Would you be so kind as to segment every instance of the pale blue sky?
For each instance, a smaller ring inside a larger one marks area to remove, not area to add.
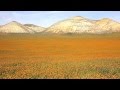
[[[28,23],[37,25],[45,27],[48,27],[53,24],[57,22],[58,21],[62,20],[75,16],[80,16],[91,19],[96,20],[104,18],[110,18],[119,22],[120,22],[120,11],[0,11],[0,25],[2,25],[12,21],[16,21],[21,23],[24,24]]]

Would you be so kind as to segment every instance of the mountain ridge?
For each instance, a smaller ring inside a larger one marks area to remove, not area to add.
[[[99,20],[92,20],[87,18],[81,17],[75,16],[77,17],[73,17],[63,20],[62,20],[54,24],[48,28],[47,28],[46,32],[53,33],[107,33],[107,31],[111,33],[112,32],[120,32],[120,23],[117,22],[113,20],[108,18],[104,18]]]
[[[11,21],[13,22],[10,22],[6,24],[1,26],[0,28],[0,32],[5,33],[34,33],[38,32],[39,29],[43,28],[42,29],[44,28],[42,27],[31,24],[29,24],[25,25],[20,23],[16,21]],[[26,25],[30,25],[34,26],[34,28],[30,28],[32,27],[30,26],[28,26]],[[38,30],[36,32],[35,29],[33,29],[37,27]],[[39,31],[39,32],[40,32],[41,31]]]
[[[76,34],[83,33],[93,33],[98,34],[105,33],[120,32],[120,23],[116,21],[109,18],[103,18],[99,20],[94,20],[90,19],[80,16],[73,16],[75,17],[71,17],[57,22],[46,28],[44,27],[32,24],[22,24],[16,21],[13,21],[8,23],[4,25],[0,25],[0,32],[7,33],[41,33],[39,32],[48,33],[62,34],[67,33],[78,33]]]

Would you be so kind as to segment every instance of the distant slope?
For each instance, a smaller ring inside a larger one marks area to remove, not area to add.
[[[31,29],[26,27],[19,23],[15,21],[13,21],[9,23],[0,27],[0,32],[5,33],[33,33],[35,32]]]
[[[96,27],[95,26],[96,31],[94,32],[105,32],[109,33],[114,32],[120,32],[120,23],[117,22],[111,19],[107,18],[102,18],[104,19],[99,20],[95,23]]]
[[[45,28],[43,27],[32,24],[24,24],[24,26],[31,29],[35,32],[41,32],[45,30]]]
[[[46,28],[32,24],[24,24],[24,25],[15,21],[13,21],[5,25],[1,25],[0,28],[0,33],[39,33],[40,31],[40,34],[78,34],[83,33],[100,34],[107,33],[120,32],[120,23],[117,22],[113,20],[108,18],[104,18],[100,20],[93,20],[79,16],[74,16],[76,17],[67,18],[69,19],[62,20],[54,24],[47,28]]]
[[[45,32],[48,33],[59,33],[57,34],[62,33],[107,33],[116,32],[120,32],[120,23],[117,22],[110,19],[106,18],[99,20],[91,20],[80,16],[76,16],[76,17],[69,18],[65,20],[60,21],[54,24],[48,28],[47,29]]]
[[[79,16],[71,18],[70,18],[56,23],[52,25],[52,26],[48,28],[46,32],[59,33],[77,33],[86,32],[91,28],[92,28],[94,24],[93,23],[92,21],[86,21],[88,20],[82,17],[77,17]]]

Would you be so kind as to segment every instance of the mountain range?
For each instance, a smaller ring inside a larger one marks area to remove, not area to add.
[[[39,26],[32,24],[22,24],[15,21],[13,21],[4,25],[1,25],[0,28],[0,32],[3,33],[41,33],[39,32],[50,33],[60,34],[69,33],[93,33],[98,34],[105,33],[120,32],[120,23],[108,18],[104,18],[99,20],[93,20],[79,16],[74,16],[76,17],[67,18],[69,19],[62,20],[54,24],[49,27],[45,28],[46,27]]]

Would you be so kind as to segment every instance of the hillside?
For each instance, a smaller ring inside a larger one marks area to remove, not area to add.
[[[120,23],[117,22],[113,20],[106,18],[104,18],[100,20],[93,20],[85,18],[80,16],[76,16],[76,17],[69,18],[65,20],[60,21],[54,24],[48,28],[47,28],[46,32],[55,33],[104,33],[119,32],[120,30]]]
[[[43,27],[32,24],[24,24],[24,26],[25,26],[30,29],[31,29],[36,32],[41,32],[45,30],[45,28]]]

